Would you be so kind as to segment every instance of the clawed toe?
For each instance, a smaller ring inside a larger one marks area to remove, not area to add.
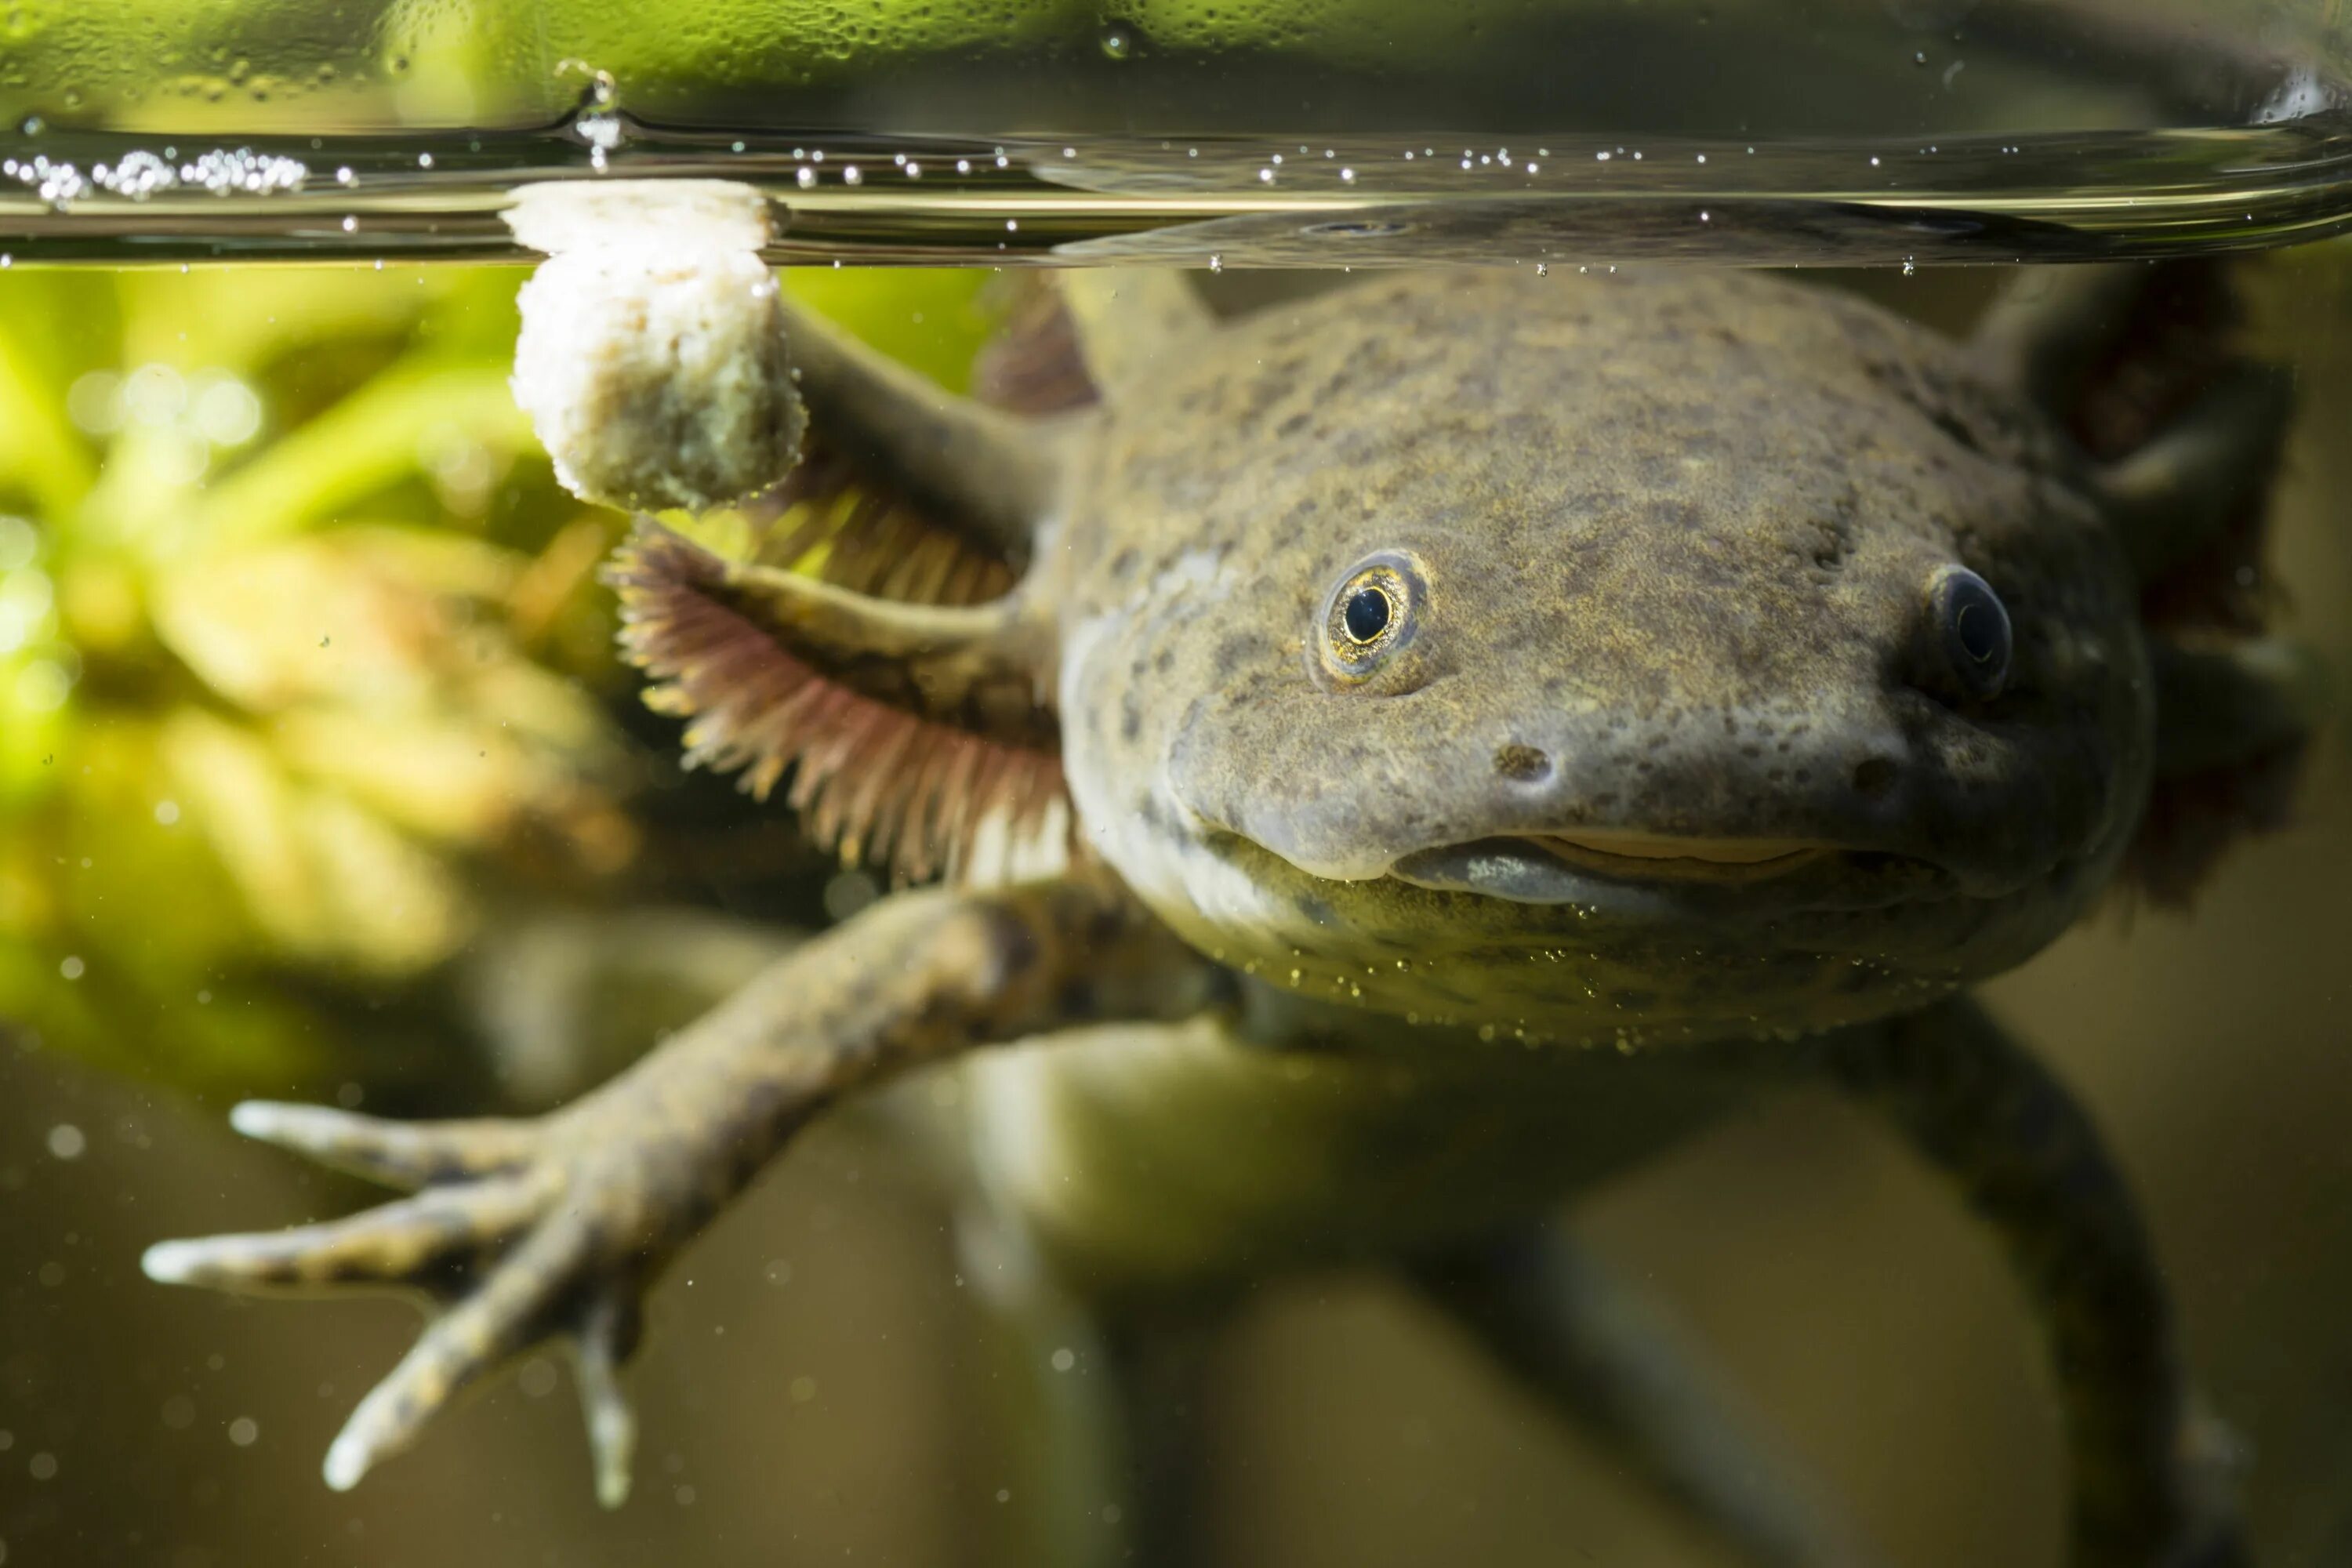
[[[615,1291],[599,1295],[585,1315],[575,1342],[575,1370],[589,1440],[598,1500],[606,1509],[621,1506],[629,1493],[635,1434],[635,1418],[618,1383],[618,1371],[634,1350],[641,1320],[635,1297]]]
[[[346,1284],[425,1285],[431,1270],[495,1247],[533,1220],[545,1202],[544,1184],[519,1177],[459,1187],[436,1188],[351,1217],[288,1230],[158,1243],[144,1253],[142,1269],[158,1282],[246,1290],[303,1289]]]
[[[572,1340],[601,1500],[612,1507],[626,1498],[635,1429],[617,1376],[638,1335],[637,1295],[646,1261],[597,1217],[627,1188],[581,1177],[578,1140],[541,1123],[493,1121],[410,1125],[305,1106],[248,1101],[232,1113],[238,1131],[389,1184],[419,1190],[362,1214],[289,1230],[162,1242],[147,1249],[142,1267],[153,1280],[247,1291],[384,1286],[416,1289],[445,1304],[412,1349],[361,1403],[329,1450],[323,1469],[330,1487],[347,1490],[382,1459],[404,1448],[458,1393],[538,1342],[565,1335]]]
[[[536,1131],[530,1122],[492,1119],[419,1124],[393,1121],[317,1106],[247,1100],[233,1108],[229,1121],[238,1132],[385,1185],[411,1190],[426,1185],[517,1170],[530,1161],[540,1146]]]
[[[554,1329],[554,1310],[572,1290],[588,1260],[589,1231],[579,1222],[560,1215],[543,1223],[485,1274],[478,1287],[434,1321],[393,1372],[363,1399],[329,1450],[323,1472],[331,1488],[348,1490],[379,1460],[409,1446],[428,1419],[465,1388]]]

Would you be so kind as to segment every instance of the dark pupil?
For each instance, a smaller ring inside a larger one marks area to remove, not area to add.
[[[1367,586],[1359,590],[1349,598],[1343,610],[1343,621],[1349,636],[1359,644],[1368,644],[1378,638],[1390,624],[1391,606],[1388,595],[1379,588]]]
[[[1964,589],[1955,608],[1955,627],[1959,646],[1970,658],[1979,663],[1990,662],[1998,653],[2000,635],[1999,619],[1974,592]]]

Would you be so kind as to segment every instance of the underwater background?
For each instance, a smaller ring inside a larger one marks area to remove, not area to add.
[[[659,1287],[632,1384],[643,1426],[635,1500],[610,1515],[593,1500],[567,1371],[545,1359],[498,1381],[349,1497],[324,1489],[317,1462],[351,1405],[409,1342],[415,1315],[397,1301],[304,1307],[164,1290],[137,1271],[150,1241],[347,1213],[370,1191],[234,1137],[226,1108],[252,1094],[422,1116],[547,1106],[597,1080],[794,940],[877,895],[725,782],[678,771],[674,724],[642,707],[595,570],[627,522],[563,493],[506,389],[520,268],[409,265],[232,269],[0,268],[0,1565],[1011,1564],[1024,1550],[1002,1459],[1003,1379],[965,1303],[945,1215],[921,1179],[851,1117],[821,1127],[712,1227]],[[2189,911],[2113,905],[1989,993],[1993,1007],[2088,1100],[2136,1186],[2179,1301],[2190,1367],[2242,1446],[2252,1537],[2273,1568],[2352,1564],[2352,734],[2340,721],[2321,734],[2293,825],[2235,851]],[[2057,1563],[2063,1485],[2055,1416],[2021,1308],[1992,1251],[1887,1135],[1824,1095],[1758,1110],[1572,1211],[1577,1233],[1656,1294],[1895,1561],[1919,1568]],[[631,107],[728,106],[784,80],[844,115],[945,114],[919,75],[854,92],[881,38],[910,54],[1037,45],[1038,80],[1071,80],[1064,108],[1116,120],[1101,72],[1149,49],[1263,47],[1353,68],[1360,35],[1429,67],[1511,8],[1357,0],[1301,8],[1181,0],[1118,8],[840,0],[763,34],[769,4],[360,6],[0,0],[0,123],[44,81],[79,82],[51,125],[305,127],[319,116],[533,126],[572,109],[581,84],[542,68],[577,54],[620,68]],[[1216,1364],[1209,1541],[1236,1568],[1475,1563],[1689,1564],[1702,1550],[1401,1291],[1338,1275],[1269,1286]],[[2315,644],[2352,693],[2352,241],[2328,240],[2250,259],[2255,349],[2295,367],[2300,403],[2273,531],[2285,629]],[[786,286],[950,386],[1014,300],[992,270],[793,269]],[[2000,284],[1999,268],[1817,275],[1954,329]],[[1301,284],[1234,269],[1213,282],[1234,308]],[[1710,23],[1768,33],[1783,9],[1724,0]],[[2045,118],[2083,101],[2053,77]],[[2297,8],[2245,5],[2248,28]]]
[[[944,1216],[920,1180],[852,1121],[823,1129],[698,1243],[658,1290],[634,1383],[646,1434],[637,1500],[608,1517],[590,1499],[567,1374],[543,1360],[497,1384],[349,1498],[328,1493],[314,1466],[350,1405],[406,1343],[413,1314],[397,1302],[309,1308],[167,1292],[138,1275],[137,1251],[155,1237],[343,1213],[364,1190],[232,1137],[226,1105],[255,1093],[416,1115],[547,1104],[595,1079],[792,939],[874,896],[720,780],[685,774],[614,654],[596,562],[625,523],[561,492],[505,393],[516,269],[0,274],[0,1533],[13,1563],[1018,1562],[993,1458],[992,1368],[963,1305]],[[2089,1099],[2138,1188],[2180,1300],[2201,1387],[2246,1447],[2252,1531],[2277,1563],[2352,1562],[2352,1070],[2345,961],[2352,922],[2352,797],[2341,728],[2324,737],[2294,826],[2236,852],[2189,912],[2113,906],[1990,993],[1994,1005]],[[1759,1110],[1574,1211],[1578,1231],[1657,1294],[1901,1563],[2055,1562],[2061,1480],[2056,1433],[2025,1325],[1995,1258],[1887,1137],[1825,1097]],[[1215,1557],[1233,1563],[1683,1563],[1696,1550],[1413,1303],[1373,1281],[1332,1276],[1271,1286],[1220,1359],[1212,1426]],[[2303,400],[2277,522],[2289,625],[2351,668],[2352,544],[2340,498],[2352,484],[2352,246],[2277,252],[2256,263],[2256,342],[2297,365]],[[1007,292],[988,272],[793,272],[788,284],[910,362],[957,382]],[[1987,272],[1843,278],[1935,321],[1959,322],[1998,280]]]

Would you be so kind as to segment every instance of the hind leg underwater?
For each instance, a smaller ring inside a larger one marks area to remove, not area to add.
[[[1953,1003],[1891,1024],[1842,1030],[1805,1043],[1702,1047],[1707,1071],[1754,1094],[1826,1085],[1845,1095],[1897,1135],[1967,1205],[2009,1268],[2048,1355],[2069,1468],[2067,1562],[2075,1568],[2223,1568],[2247,1561],[2229,1504],[2223,1436],[2193,1408],[2161,1271],[2121,1173],[2068,1090],[1970,1005]],[[1748,1408],[1649,1302],[1553,1222],[1539,1217],[1412,1247],[1387,1266],[1516,1386],[1615,1460],[1624,1476],[1729,1560],[1756,1568],[1863,1568],[1885,1562],[1774,1439],[1767,1414]],[[1091,1305],[1032,1264],[995,1277],[1026,1281],[987,1294],[986,1323],[1031,1385],[1017,1405],[1028,1425],[1004,1440],[1023,1459],[1032,1499],[1063,1517],[1037,1527],[1028,1561],[1192,1568],[1208,1560],[1201,1486],[1215,1459],[1203,1430],[1210,1346],[1246,1297],[1245,1281],[1162,1294],[1118,1292]]]

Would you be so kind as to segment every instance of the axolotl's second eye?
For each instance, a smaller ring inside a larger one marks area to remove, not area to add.
[[[1412,557],[1402,552],[1382,552],[1353,566],[1333,587],[1325,600],[1321,619],[1322,662],[1332,674],[1349,681],[1360,680],[1388,663],[1412,639],[1424,595],[1422,578]]]
[[[2009,615],[2000,597],[1981,576],[1961,566],[1939,567],[1929,583],[1928,606],[1932,637],[1945,672],[1958,696],[1986,701],[1998,695],[2008,679],[2012,649],[2012,632]]]

